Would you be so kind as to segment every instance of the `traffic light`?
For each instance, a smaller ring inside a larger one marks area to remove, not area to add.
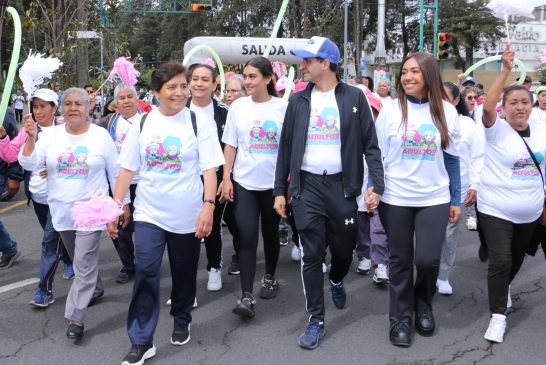
[[[192,12],[203,12],[210,11],[212,7],[211,4],[212,3],[191,3],[191,7],[190,7]]]
[[[437,38],[437,59],[439,60],[443,60],[448,58],[449,56],[449,50],[450,46],[449,41],[449,34],[447,33],[438,33]]]

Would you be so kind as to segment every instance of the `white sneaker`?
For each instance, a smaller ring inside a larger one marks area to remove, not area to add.
[[[506,316],[499,314],[492,314],[490,321],[489,326],[484,336],[486,340],[497,343],[502,343],[504,334],[506,329]]]
[[[356,272],[360,274],[367,275],[369,274],[372,266],[371,261],[370,259],[364,258],[361,260],[360,260],[359,264],[356,270]]]
[[[322,269],[323,273],[327,273],[329,272],[331,268],[331,264],[329,264],[323,263],[322,265]]]
[[[508,289],[507,304],[507,308],[511,308],[512,307],[511,292],[511,286],[510,284]]]
[[[294,245],[291,251],[291,259],[294,261],[300,261],[301,259],[301,251],[299,247],[295,245]]]
[[[198,304],[196,296],[194,299],[194,304],[193,302],[192,308],[194,308],[198,307]],[[172,305],[172,303],[171,299],[168,299],[166,303],[166,305]]]
[[[372,279],[375,283],[380,284],[387,284],[389,281],[388,273],[387,269],[387,265],[383,264],[378,264],[377,268],[376,268]]]
[[[436,286],[439,294],[444,295],[452,295],[453,291],[451,286],[448,280],[443,280],[437,279]]]
[[[466,222],[466,226],[468,230],[473,231],[477,230],[477,219],[474,217],[469,217]]]
[[[209,278],[208,277],[207,290],[210,291],[217,291],[221,290],[222,286],[221,272],[220,269],[211,268],[208,274]]]

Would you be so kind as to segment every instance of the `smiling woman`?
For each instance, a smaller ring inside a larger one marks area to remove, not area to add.
[[[524,86],[514,85],[503,88],[514,65],[515,54],[509,43],[502,56],[503,69],[491,87],[484,103],[483,124],[485,128],[486,145],[484,162],[479,189],[479,198],[477,204],[478,218],[489,252],[488,285],[489,305],[492,316],[484,338],[492,342],[502,343],[506,326],[506,314],[510,302],[510,284],[519,270],[524,260],[527,249],[533,238],[538,220],[544,208],[544,162],[546,154],[546,125],[542,120],[530,117],[532,106],[532,95]],[[505,120],[497,116],[496,103],[501,94]]]
[[[397,83],[398,101],[392,103],[393,108],[383,108],[377,120],[376,129],[385,167],[385,191],[378,208],[381,221],[385,227],[390,247],[390,342],[397,346],[410,346],[412,322],[414,316],[417,332],[424,336],[431,336],[435,330],[435,323],[432,311],[432,298],[436,290],[435,285],[438,274],[438,267],[447,224],[456,222],[460,214],[460,179],[458,154],[459,136],[459,125],[457,112],[447,99],[436,60],[429,53],[411,54],[403,61]],[[417,268],[417,281],[413,281],[413,265]]]
[[[66,334],[70,339],[79,339],[83,336],[87,307],[103,295],[103,288],[98,269],[99,257],[99,241],[104,225],[82,228],[75,225],[72,215],[75,205],[79,202],[87,202],[95,193],[107,194],[109,185],[115,187],[118,171],[116,150],[114,144],[106,131],[98,126],[89,124],[87,120],[89,102],[88,93],[84,89],[70,88],[63,93],[62,106],[65,124],[54,126],[38,138],[38,127],[29,114],[25,119],[25,130],[28,137],[25,144],[18,157],[21,165],[25,170],[37,171],[40,179],[44,165],[47,171],[46,189],[44,193],[47,197],[52,226],[60,235],[68,253],[72,260],[75,276],[66,300],[65,317],[70,321]],[[37,111],[38,119],[46,118],[39,109],[32,109]],[[128,208],[124,208],[124,215],[129,216]],[[57,101],[57,96],[53,92],[52,99]]]
[[[134,175],[138,172],[140,179],[138,183],[134,205],[135,249],[135,281],[127,321],[128,335],[133,345],[121,364],[141,364],[156,353],[153,338],[159,315],[159,299],[161,259],[167,245],[172,279],[171,298],[172,302],[173,330],[170,342],[174,345],[183,345],[190,340],[191,311],[196,292],[196,279],[201,239],[211,234],[215,205],[216,183],[216,168],[224,163],[216,132],[209,122],[186,108],[189,92],[186,69],[177,62],[169,62],[159,66],[152,74],[152,88],[161,105],[133,125],[122,145],[119,160],[121,167],[119,183],[114,190],[114,199],[119,200],[127,193]],[[109,236],[116,238],[118,234],[117,221],[108,225]],[[196,131],[192,126],[192,119],[195,119]]]

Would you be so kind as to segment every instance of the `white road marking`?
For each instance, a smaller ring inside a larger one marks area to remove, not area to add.
[[[32,279],[28,279],[17,282],[0,287],[0,294],[6,292],[19,288],[33,284],[37,283],[39,282],[39,278],[30,278]]]

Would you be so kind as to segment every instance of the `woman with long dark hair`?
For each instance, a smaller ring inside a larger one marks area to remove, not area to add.
[[[455,224],[460,214],[460,179],[458,153],[459,136],[457,111],[447,100],[436,60],[430,54],[418,52],[410,55],[403,60],[397,84],[398,102],[393,102],[393,108],[383,108],[376,124],[379,144],[382,151],[385,174],[385,191],[378,208],[381,220],[386,230],[390,246],[390,342],[398,346],[411,346],[411,323],[415,314],[415,325],[417,332],[424,336],[431,336],[436,329],[432,309],[432,298],[436,290],[435,286],[438,274],[442,246],[448,221]],[[413,271],[414,264],[417,270],[417,276],[414,282]]]
[[[260,298],[270,299],[278,295],[279,286],[275,274],[280,249],[278,234],[279,217],[273,209],[274,198],[272,193],[274,173],[277,159],[278,143],[286,109],[287,102],[277,97],[273,80],[273,69],[270,61],[263,57],[257,57],[249,61],[244,70],[245,88],[249,96],[235,100],[230,108],[222,140],[225,144],[224,151],[225,161],[222,187],[224,199],[233,203],[233,212],[240,236],[239,257],[242,297],[232,312],[244,317],[254,317],[254,307],[253,286],[256,267],[256,253],[258,245],[258,231],[260,220],[264,246],[266,267],[260,291]],[[233,182],[229,173],[233,172]]]

